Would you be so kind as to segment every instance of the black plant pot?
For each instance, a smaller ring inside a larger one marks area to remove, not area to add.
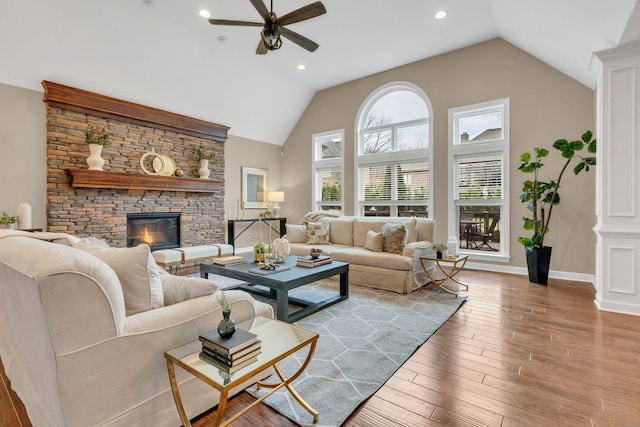
[[[547,285],[552,247],[542,247],[540,248],[525,248],[528,269],[529,281],[536,284]]]

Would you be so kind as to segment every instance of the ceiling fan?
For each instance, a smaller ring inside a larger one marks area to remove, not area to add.
[[[319,1],[300,8],[281,17],[277,17],[273,10],[273,0],[271,0],[271,11],[269,11],[262,0],[249,0],[264,20],[264,23],[231,20],[209,19],[209,22],[214,25],[251,26],[259,26],[263,28],[260,34],[261,39],[256,50],[256,54],[265,54],[270,50],[276,50],[280,48],[282,44],[281,36],[285,37],[308,51],[313,52],[320,46],[311,40],[285,27],[285,25],[291,24],[313,18],[326,13],[324,5]]]

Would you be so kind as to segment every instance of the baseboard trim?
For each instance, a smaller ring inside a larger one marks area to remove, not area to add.
[[[526,267],[517,267],[493,264],[489,264],[473,262],[468,262],[466,266],[467,269],[471,269],[484,271],[499,272],[528,276],[528,271]],[[549,274],[549,278],[553,278],[557,279],[588,283],[595,287],[595,276],[591,274],[588,274],[550,270]]]

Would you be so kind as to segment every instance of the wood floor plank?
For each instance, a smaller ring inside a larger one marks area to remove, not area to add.
[[[640,401],[637,397],[640,372],[640,317],[598,311],[594,304],[595,292],[590,284],[553,279],[545,286],[530,284],[525,276],[465,270],[456,277],[470,286],[464,294],[468,300],[386,383],[378,392],[354,412],[345,423],[345,427],[458,426],[524,427],[553,426],[640,426]],[[265,405],[259,405],[233,423],[235,427],[263,426],[272,427],[291,426],[292,422]],[[0,389],[0,426],[29,426],[25,411],[20,416],[6,400],[20,402],[15,395],[4,398]],[[229,402],[228,416],[240,410],[255,399],[243,392]],[[194,422],[195,427],[207,427],[216,416],[213,411]]]

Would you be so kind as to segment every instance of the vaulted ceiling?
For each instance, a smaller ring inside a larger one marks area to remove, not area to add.
[[[213,26],[197,14],[200,9],[209,9],[213,18],[261,22],[261,18],[248,0],[0,0],[0,83],[42,91],[41,80],[48,80],[229,126],[230,134],[275,144],[282,144],[315,93],[319,90],[496,37],[502,38],[591,88],[596,87],[597,69],[592,64],[592,52],[613,47],[637,35],[640,22],[637,0],[618,0],[610,2],[599,0],[322,0],[328,12],[316,18],[287,26],[321,45],[318,50],[311,54],[285,38],[281,50],[262,55],[255,55],[260,27]],[[274,11],[279,17],[314,0],[273,0]],[[436,20],[433,16],[439,9],[448,12],[446,19]],[[303,71],[296,69],[300,63],[307,67]]]

